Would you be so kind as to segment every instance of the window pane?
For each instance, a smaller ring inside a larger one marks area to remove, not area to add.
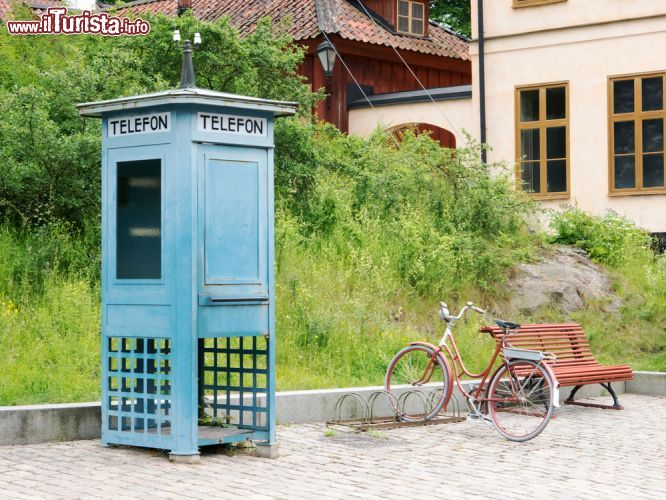
[[[614,123],[614,139],[615,143],[614,150],[615,154],[624,154],[633,153],[635,150],[635,140],[634,121],[627,121],[625,122],[618,122]]]
[[[663,133],[663,119],[655,119],[653,120],[643,120],[642,124],[643,138],[643,152],[659,152],[663,151],[664,140]]]
[[[521,182],[523,191],[537,193],[540,191],[540,166],[539,162],[523,162],[521,165]]]
[[[663,109],[663,77],[654,77],[652,78],[646,78],[642,79],[642,111],[660,110]]]
[[[614,113],[626,113],[634,111],[634,80],[625,80],[623,81],[614,81]]]
[[[423,21],[419,20],[413,20],[412,22],[412,26],[411,33],[418,35],[423,35],[424,33]]]
[[[566,158],[566,127],[552,127],[547,129],[547,159],[555,159]]]
[[[550,88],[546,89],[546,105],[547,119],[562,119],[566,118],[566,87],[559,87],[557,88]]]
[[[406,1],[399,1],[398,4],[398,15],[403,16],[408,16],[409,14],[409,3]]]
[[[619,189],[635,188],[635,156],[631,156],[615,157],[614,188]]]
[[[521,130],[521,160],[540,160],[540,129],[529,129],[527,130]]]
[[[647,188],[660,187],[664,187],[664,158],[663,154],[651,154],[643,156],[643,187]]]
[[[423,20],[424,16],[424,8],[423,4],[415,2],[416,3],[412,3],[412,16],[420,20]]]
[[[116,275],[118,279],[159,279],[161,275],[161,160],[142,160],[138,161],[118,162],[117,167],[117,226],[116,230],[117,258]]]
[[[520,122],[539,121],[539,90],[520,91]]]
[[[399,17],[398,20],[398,31],[403,32],[408,32],[409,30],[409,19],[405,17]]]
[[[566,160],[551,160],[547,162],[547,190],[549,193],[566,192]]]

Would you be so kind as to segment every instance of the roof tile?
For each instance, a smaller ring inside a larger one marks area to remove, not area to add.
[[[64,6],[62,0],[47,0],[25,1],[21,2],[21,0],[14,1],[10,0],[0,0],[0,20],[5,20],[9,18],[12,9],[13,3],[23,3],[31,7],[35,14],[39,15],[45,12],[48,7]]]
[[[288,32],[296,40],[305,40],[317,37],[320,32],[320,27],[330,34],[336,34],[345,39],[378,45],[391,46],[405,50],[469,61],[469,46],[465,40],[434,23],[429,24],[429,38],[421,38],[393,33],[377,24],[363,12],[346,0],[192,0],[192,8],[195,16],[203,20],[210,21],[229,15],[231,24],[235,26],[242,35],[251,33],[260,18],[268,16],[277,21],[288,17],[293,20]],[[117,9],[121,15],[131,13],[136,15],[161,13],[170,16],[177,16],[177,0],[140,0]]]

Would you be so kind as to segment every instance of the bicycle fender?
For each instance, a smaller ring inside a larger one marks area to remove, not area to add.
[[[541,363],[541,367],[543,367],[548,373],[550,375],[554,385],[553,393],[553,405],[556,409],[560,407],[560,399],[559,395],[560,391],[560,384],[558,380],[550,366],[546,363]]]
[[[438,346],[425,342],[419,341],[414,342],[410,342],[409,345],[418,345],[426,347],[432,349],[438,356],[443,363],[447,372],[448,381],[449,381],[446,395],[443,407],[443,409],[447,408],[449,402],[451,398],[453,392],[453,388],[454,384],[451,378],[452,371],[449,363],[446,357],[442,354],[443,350]]]

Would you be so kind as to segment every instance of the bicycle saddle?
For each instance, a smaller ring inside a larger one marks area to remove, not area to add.
[[[496,324],[501,328],[505,330],[518,330],[521,326],[522,325],[516,323],[500,320],[495,320]]]

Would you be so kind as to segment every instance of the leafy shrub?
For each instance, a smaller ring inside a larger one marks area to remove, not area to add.
[[[290,213],[291,224],[295,221],[303,244],[324,255],[333,255],[368,272],[395,273],[404,284],[425,295],[452,295],[466,288],[488,289],[502,278],[504,271],[530,242],[523,223],[523,216],[533,210],[533,205],[514,190],[508,175],[491,175],[491,169],[479,160],[480,148],[476,146],[454,150],[443,149],[428,137],[408,134],[398,148],[389,136],[379,133],[367,140],[344,135],[329,125],[307,125],[295,120],[285,120],[279,126],[276,152],[280,214]]]
[[[554,215],[550,226],[557,232],[550,240],[555,243],[574,245],[588,252],[591,258],[598,262],[613,266],[618,266],[630,259],[634,252],[648,251],[651,245],[651,240],[649,234],[635,226],[632,222],[611,211],[603,217],[594,216],[576,208],[570,208]]]

